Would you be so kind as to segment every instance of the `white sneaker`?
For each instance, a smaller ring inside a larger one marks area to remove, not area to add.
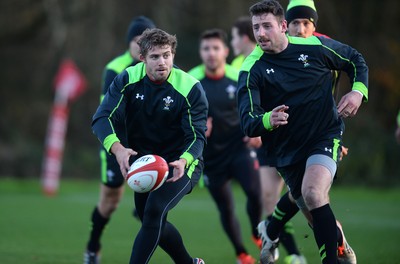
[[[342,226],[339,221],[336,220],[337,225],[340,230],[342,234],[343,240],[343,242],[340,246],[339,244],[337,250],[338,258],[338,263],[341,264],[356,264],[357,262],[355,253],[348,243],[345,237]]]
[[[84,254],[84,258],[83,263],[86,264],[100,264],[100,254],[97,252],[86,251]]]
[[[200,258],[194,258],[193,260],[193,264],[205,264],[204,260],[203,260]]]
[[[278,260],[279,256],[278,246],[279,238],[278,238],[274,241],[273,241],[268,237],[267,232],[267,227],[268,223],[267,221],[263,221],[259,223],[257,227],[260,238],[261,236],[262,242],[262,247],[260,255],[260,263],[263,264],[273,264]]]

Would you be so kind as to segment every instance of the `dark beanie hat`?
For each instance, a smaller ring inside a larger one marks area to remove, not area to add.
[[[148,18],[144,16],[140,16],[132,20],[128,28],[127,35],[127,43],[129,44],[132,40],[134,38],[137,36],[141,35],[146,29],[151,28],[155,28],[155,25],[153,21]]]
[[[313,0],[291,0],[287,8],[286,13],[286,19],[288,24],[295,19],[309,19],[315,26],[317,25],[318,15]]]

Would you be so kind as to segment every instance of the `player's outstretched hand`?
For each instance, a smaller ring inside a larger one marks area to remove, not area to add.
[[[181,178],[184,174],[185,168],[187,162],[186,159],[181,158],[181,159],[174,161],[169,163],[169,165],[173,167],[173,177],[167,180],[167,182],[174,182]]]
[[[338,113],[341,117],[345,117],[346,118],[355,116],[362,102],[363,96],[360,92],[356,91],[351,91],[343,96],[337,106]]]
[[[127,173],[130,167],[129,160],[130,156],[134,156],[138,153],[129,148],[125,148],[120,142],[116,142],[112,145],[111,150],[111,151],[115,156],[117,161],[120,167],[121,172],[124,178],[126,178]]]
[[[274,129],[279,127],[279,126],[288,124],[288,122],[289,114],[284,111],[286,111],[290,108],[289,107],[285,105],[281,105],[276,107],[272,110],[270,117],[270,123],[271,125]]]

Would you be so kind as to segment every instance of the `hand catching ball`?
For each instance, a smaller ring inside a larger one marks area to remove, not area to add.
[[[155,155],[146,155],[137,159],[131,166],[128,172],[126,180],[131,189],[133,189],[135,192],[142,193],[150,192],[156,190],[161,187],[167,178],[169,172],[169,168],[167,163],[161,156]]]

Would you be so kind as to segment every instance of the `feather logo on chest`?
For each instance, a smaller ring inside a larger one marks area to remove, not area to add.
[[[308,55],[301,54],[299,58],[297,59],[302,62],[304,67],[305,68],[311,65],[308,63]]]
[[[235,86],[231,85],[227,86],[229,87],[225,87],[227,88],[225,89],[228,94],[229,99],[233,99],[235,98],[235,94],[237,89]]]
[[[163,110],[165,110],[169,111],[171,109],[169,108],[170,106],[174,101],[170,96],[165,97],[167,98],[163,98],[163,100],[165,104]]]

